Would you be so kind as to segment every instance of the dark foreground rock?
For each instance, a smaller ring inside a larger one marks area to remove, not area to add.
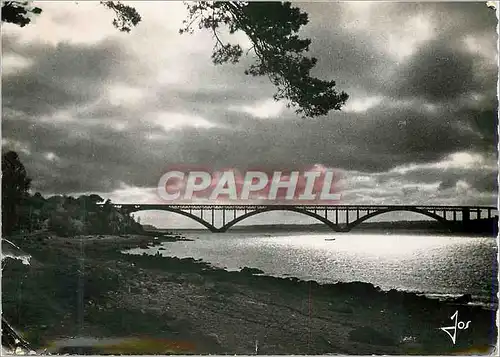
[[[121,250],[156,241],[151,236],[110,240],[54,239],[47,241],[24,239],[16,243],[33,256],[31,267],[20,263],[10,264],[3,270],[3,314],[36,348],[62,352],[89,351],[95,353],[163,354],[167,353],[226,354],[453,354],[486,354],[496,342],[495,312],[466,304],[468,297],[442,302],[414,294],[393,290],[385,292],[370,284],[356,282],[321,285],[313,281],[304,281],[294,278],[276,278],[262,275],[258,270],[247,268],[242,273],[216,269],[198,260],[121,254]],[[449,336],[438,328],[452,325],[451,317],[458,310],[460,321],[471,321],[469,329],[459,330],[455,346]],[[91,340],[89,336],[108,337],[108,342]],[[66,339],[75,336],[88,339],[73,339],[69,347]]]

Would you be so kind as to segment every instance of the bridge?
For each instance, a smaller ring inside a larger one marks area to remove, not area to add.
[[[462,226],[466,226],[475,220],[483,218],[492,218],[495,211],[498,218],[498,211],[497,207],[481,206],[463,206],[375,205],[262,205],[186,204],[114,204],[115,208],[126,214],[148,210],[158,210],[172,212],[190,218],[206,227],[212,232],[225,232],[234,225],[248,218],[262,213],[274,211],[293,211],[311,217],[326,225],[336,232],[347,232],[366,220],[388,212],[404,211],[418,213],[440,222],[450,229],[456,229],[458,222],[462,222]],[[216,226],[215,212],[218,212],[220,224]]]

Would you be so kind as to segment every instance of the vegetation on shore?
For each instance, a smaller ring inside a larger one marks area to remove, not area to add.
[[[61,236],[71,236],[85,234],[109,234],[142,233],[142,227],[131,215],[121,212],[114,208],[109,199],[105,201],[102,197],[94,194],[84,195],[77,197],[57,195],[45,198],[38,192],[33,195],[29,193],[31,181],[16,152],[10,151],[2,155],[2,232],[4,237],[19,233],[27,233],[45,229],[53,232]]]

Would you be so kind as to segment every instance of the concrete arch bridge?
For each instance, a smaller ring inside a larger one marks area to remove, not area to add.
[[[192,204],[114,204],[114,207],[125,213],[131,213],[148,210],[160,210],[175,213],[189,218],[201,224],[212,232],[225,232],[238,223],[248,218],[262,213],[274,211],[293,211],[311,217],[326,225],[336,232],[348,232],[356,226],[365,221],[376,216],[390,212],[404,211],[417,213],[435,220],[452,229],[458,227],[457,222],[462,222],[462,226],[466,226],[471,222],[485,218],[492,218],[494,213],[498,214],[497,207],[481,206],[450,206],[386,205],[256,205]],[[218,218],[219,224],[216,224],[216,211]]]

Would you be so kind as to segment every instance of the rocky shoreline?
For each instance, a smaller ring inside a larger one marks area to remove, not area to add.
[[[443,302],[416,294],[393,290],[385,292],[367,283],[319,284],[313,281],[264,276],[257,270],[246,268],[239,272],[230,272],[193,259],[166,258],[159,256],[121,254],[125,250],[141,246],[150,246],[182,237],[147,236],[51,238],[33,237],[15,237],[16,243],[33,257],[31,265],[27,267],[15,262],[5,267],[3,274],[3,314],[37,349],[52,352],[106,353],[106,347],[88,341],[77,346],[54,342],[76,336],[112,338],[115,353],[118,339],[139,338],[144,348],[137,351],[138,341],[134,343],[135,349],[130,352],[130,342],[119,353],[154,353],[287,354],[488,354],[496,343],[497,329],[495,324],[496,312],[467,304],[468,296]],[[471,321],[470,328],[458,331],[456,344],[452,343],[449,336],[438,328],[454,325],[450,317],[459,310],[459,321]]]

